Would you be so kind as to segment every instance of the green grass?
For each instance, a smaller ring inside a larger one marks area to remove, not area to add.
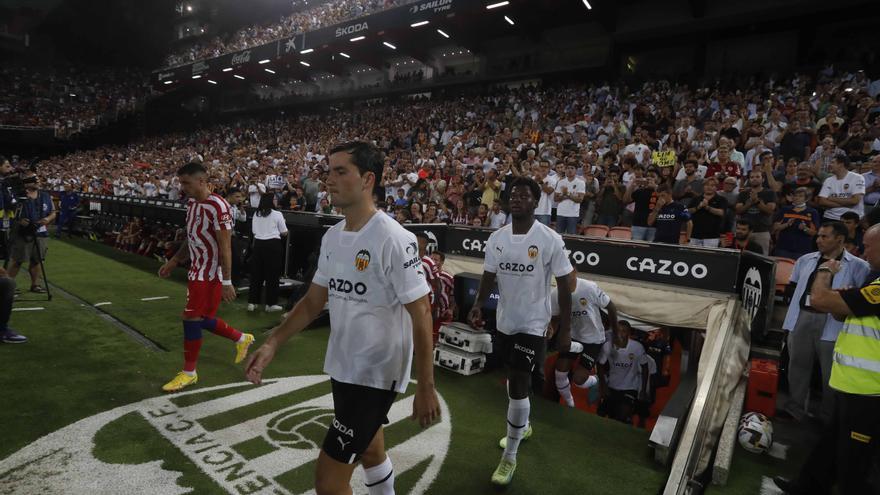
[[[51,303],[27,303],[46,307],[45,311],[14,313],[13,325],[32,340],[24,346],[0,346],[0,360],[3,364],[2,397],[14,400],[14,406],[0,407],[0,422],[3,426],[0,460],[47,434],[79,420],[119,406],[161,396],[159,388],[180,369],[182,332],[179,319],[186,291],[181,271],[168,281],[157,278],[158,261],[121,253],[94,243],[51,241],[47,269],[50,282],[91,303],[113,302],[100,308],[164,346],[169,352],[148,350],[96,315],[57,294]],[[516,477],[506,494],[583,494],[656,493],[665,482],[666,473],[652,463],[646,432],[533,397],[531,418],[536,435],[521,446]],[[498,372],[465,377],[437,369],[437,387],[449,406],[452,428],[450,449],[438,477],[427,493],[463,495],[495,492],[488,480],[502,454],[496,443],[505,433],[507,400],[502,376]],[[161,436],[138,414],[131,414],[109,424],[96,438],[95,456],[112,463],[162,461],[163,468],[184,473],[177,483],[198,493],[218,493],[222,489]],[[266,374],[266,378],[321,374],[328,331],[321,329],[305,331],[280,350]],[[243,381],[241,368],[232,364],[233,348],[230,342],[206,333],[199,363],[199,389]],[[199,424],[210,432],[231,425],[230,417],[253,418],[328,392],[327,383],[275,398],[247,404],[231,414],[201,419]],[[259,345],[279,315],[247,314],[242,299],[222,306],[219,315],[235,327],[255,332]],[[244,388],[211,391],[203,395],[169,397],[169,406],[198,408],[201,402],[241,392]],[[228,446],[248,459],[272,452],[277,448],[259,437]],[[313,463],[278,478],[293,487],[310,488]],[[399,443],[419,430],[407,420],[388,427],[388,446]],[[426,462],[397,476],[398,493],[407,493],[427,466]],[[141,297],[170,296],[163,300],[144,302]]]

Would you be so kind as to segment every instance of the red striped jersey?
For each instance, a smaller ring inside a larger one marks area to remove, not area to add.
[[[426,255],[421,258],[422,268],[431,291],[429,299],[432,305],[437,306],[437,296],[433,290],[433,282],[438,276],[439,271],[437,266],[429,255]]]
[[[230,230],[234,227],[229,203],[218,194],[213,193],[203,201],[198,201],[192,198],[188,198],[186,219],[190,266],[188,277],[189,281],[215,281],[223,279],[220,263],[219,248],[216,231],[221,230]]]
[[[440,270],[438,277],[440,282],[441,294],[439,298],[439,308],[440,314],[442,314],[453,306],[454,298],[453,289],[454,291],[454,277],[448,272]]]

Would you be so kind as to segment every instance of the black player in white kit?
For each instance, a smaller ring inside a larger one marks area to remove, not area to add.
[[[556,278],[559,310],[558,344],[560,349],[570,349],[571,291],[569,276],[574,270],[566,254],[562,237],[548,227],[535,220],[534,212],[541,193],[539,185],[532,179],[520,177],[512,181],[509,202],[512,223],[500,228],[490,236],[485,249],[484,270],[476,300],[468,316],[469,323],[476,327],[483,327],[482,307],[497,280],[499,294],[496,343],[508,366],[508,388],[507,435],[503,456],[491,479],[495,485],[507,485],[511,482],[516,466],[516,456],[520,441],[531,436],[529,391],[531,383],[530,374],[535,367],[543,365],[542,359],[545,348],[545,334],[551,318],[550,292],[551,276]]]
[[[389,495],[394,493],[394,476],[390,458],[385,455],[383,425],[398,393],[403,393],[409,383],[411,365],[414,357],[418,382],[412,415],[424,428],[439,418],[440,410],[434,386],[432,360],[432,325],[429,289],[422,270],[415,236],[374,206],[372,197],[373,187],[382,176],[384,160],[376,146],[361,142],[352,142],[335,147],[330,153],[330,173],[327,183],[333,204],[343,210],[345,219],[328,230],[322,240],[317,270],[307,293],[246,363],[246,376],[252,383],[260,384],[265,367],[271,362],[278,348],[317,317],[329,300],[331,330],[323,369],[331,378],[335,416],[319,454],[316,472],[316,492],[321,495],[351,494],[350,480],[358,461],[363,466],[370,495]]]

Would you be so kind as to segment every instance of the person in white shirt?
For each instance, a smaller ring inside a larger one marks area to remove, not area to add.
[[[539,184],[541,188],[541,196],[535,211],[535,216],[538,221],[545,225],[550,226],[554,204],[554,195],[558,177],[551,173],[550,165],[548,161],[544,160],[540,162],[536,176],[536,180]]]
[[[489,223],[489,227],[495,229],[502,228],[500,227],[504,226],[507,220],[507,213],[500,209],[500,203],[497,199],[493,201],[492,208],[488,215]]]
[[[281,212],[276,209],[274,193],[266,193],[261,196],[260,204],[252,220],[253,250],[250,257],[250,286],[248,298],[248,311],[253,312],[260,301],[265,285],[265,312],[276,312],[284,310],[277,303],[285,244],[281,239],[286,237],[288,232],[285,220]]]
[[[251,383],[260,384],[263,372],[273,359],[278,348],[317,317],[328,302],[331,327],[324,368],[331,378],[335,415],[324,441],[316,466],[316,492],[321,493],[351,493],[350,481],[357,462],[363,465],[365,482],[371,495],[393,493],[394,475],[390,458],[385,455],[383,425],[398,393],[404,393],[409,383],[412,360],[416,363],[418,383],[413,402],[413,417],[425,428],[439,418],[440,406],[434,387],[429,289],[423,275],[415,236],[375,207],[371,193],[382,176],[383,160],[381,152],[370,143],[352,142],[334,147],[330,152],[328,184],[336,205],[345,211],[345,218],[329,229],[322,239],[317,269],[307,293],[246,363],[246,376]]]
[[[248,187],[249,203],[252,208],[257,208],[259,204],[262,194],[266,193],[267,191],[265,184],[260,182],[249,185]]]
[[[531,436],[529,391],[532,371],[543,364],[546,330],[551,318],[550,295],[550,278],[556,277],[560,314],[557,341],[560,348],[570,349],[571,292],[569,277],[573,269],[567,256],[562,238],[548,227],[535,220],[534,213],[541,191],[536,181],[526,177],[518,177],[512,182],[509,200],[512,222],[491,234],[486,244],[484,266],[480,286],[473,306],[468,315],[468,322],[477,329],[484,326],[482,308],[496,282],[499,294],[497,316],[496,351],[508,364],[508,390],[507,435],[501,442],[505,452],[491,479],[495,485],[509,485],[516,468],[516,455],[521,441]]]
[[[863,176],[848,170],[849,160],[845,155],[836,155],[831,159],[830,170],[832,175],[826,178],[818,196],[818,205],[826,209],[822,218],[829,220],[840,220],[841,215],[849,211],[857,213],[860,218],[864,217],[864,205],[862,199],[865,193],[865,180]]]
[[[580,205],[584,198],[586,187],[585,182],[580,178],[576,176],[576,167],[574,163],[568,163],[565,167],[565,176],[557,182],[555,190],[555,199],[559,202],[557,209],[556,231],[561,234],[577,234],[577,226],[580,216]]]
[[[571,381],[579,388],[586,389],[592,387],[598,382],[596,376],[591,374],[605,341],[605,332],[601,312],[604,308],[607,312],[610,329],[616,330],[618,323],[616,308],[608,295],[594,282],[578,277],[575,270],[570,276],[570,285],[573,289],[571,293],[571,343],[580,343],[582,352],[567,352],[561,351],[556,362],[555,379],[556,389],[568,407],[574,407],[574,401],[571,391]],[[555,288],[550,296],[552,316],[550,331],[555,332],[559,317],[558,296]],[[581,366],[572,372],[573,364],[577,358]]]
[[[633,415],[636,410],[636,401],[647,401],[647,386],[649,374],[647,355],[643,345],[639,342],[631,338],[632,328],[628,321],[620,320],[611,340],[605,342],[598,362],[603,368],[599,372],[600,395],[604,403],[603,410],[612,418],[631,425]]]

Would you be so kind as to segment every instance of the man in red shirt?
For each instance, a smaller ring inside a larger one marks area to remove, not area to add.
[[[209,190],[207,171],[202,164],[194,162],[183,166],[177,172],[181,189],[187,198],[186,230],[187,236],[177,253],[159,269],[159,276],[165,278],[181,263],[189,259],[189,264],[186,306],[182,316],[184,331],[184,368],[173,379],[162,387],[163,391],[175,392],[197,382],[196,364],[202,342],[202,330],[207,330],[236,342],[235,364],[242,361],[254,339],[253,335],[240,332],[215,316],[221,300],[228,302],[235,300],[236,294],[232,282],[231,234],[233,223],[229,205],[224,198]]]
[[[719,174],[723,174],[728,177],[736,177],[738,180],[741,176],[741,169],[739,164],[730,159],[730,149],[725,145],[719,146],[717,155],[718,161],[708,165],[705,175],[705,177],[713,177]]]

